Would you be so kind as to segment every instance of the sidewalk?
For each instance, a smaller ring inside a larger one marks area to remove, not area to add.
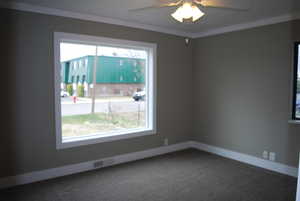
[[[135,101],[131,98],[133,97],[109,97],[105,98],[97,98],[95,101],[95,103],[99,103],[116,102],[131,102]],[[62,99],[60,100],[64,100],[60,103],[64,105],[69,104],[77,104],[88,103],[92,103],[92,99],[90,98],[84,98],[80,97],[80,98],[77,97],[76,103],[74,103],[72,98],[70,97],[67,98]]]

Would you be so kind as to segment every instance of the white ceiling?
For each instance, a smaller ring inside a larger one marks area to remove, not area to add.
[[[229,1],[241,5],[250,6],[249,11],[243,12],[219,9],[208,8],[202,9],[206,15],[194,24],[183,24],[174,20],[170,15],[175,8],[166,8],[152,9],[135,12],[129,12],[130,9],[138,8],[153,5],[157,0],[10,0],[9,2],[21,3],[23,5],[41,6],[41,7],[58,9],[68,11],[84,14],[110,18],[117,20],[121,20],[130,23],[142,24],[151,27],[157,27],[166,30],[173,30],[182,33],[192,34],[199,33],[203,33],[228,26],[246,23],[289,14],[296,12],[299,8],[299,0],[223,0],[224,2]]]

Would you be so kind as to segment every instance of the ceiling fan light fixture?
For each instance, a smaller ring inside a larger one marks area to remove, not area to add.
[[[193,5],[192,7],[193,11],[192,12],[193,14],[192,19],[193,17],[193,22],[197,21],[199,19],[203,16],[204,16],[204,12],[201,11],[197,6]]]
[[[175,12],[170,15],[175,19],[180,22],[184,22],[186,20],[191,19],[193,23],[194,22],[201,18],[204,14],[197,6],[192,4],[193,3],[185,2],[183,5],[178,8],[177,8]]]

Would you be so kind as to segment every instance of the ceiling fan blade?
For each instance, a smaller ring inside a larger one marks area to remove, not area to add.
[[[200,5],[201,6],[209,8],[224,9],[236,11],[247,11],[249,10],[249,6],[247,5],[238,5],[238,2],[240,1],[228,0],[194,0],[195,3]]]
[[[170,7],[172,6],[159,5],[155,6],[155,5],[146,7],[140,8],[132,9],[128,10],[131,12],[135,12],[147,10],[156,9],[166,7]]]
[[[154,5],[141,8],[131,9],[129,10],[130,12],[141,11],[153,9],[156,9],[166,7],[175,7],[182,3],[183,0],[181,0],[171,3],[165,3]]]
[[[249,11],[249,9],[247,8],[235,8],[223,6],[202,6],[208,8],[224,9],[235,11]]]

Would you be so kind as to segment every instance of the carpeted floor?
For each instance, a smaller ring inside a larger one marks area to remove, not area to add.
[[[129,163],[88,172],[54,179],[4,190],[0,191],[0,200],[3,201],[295,201],[296,179],[269,171],[251,166],[204,152],[192,150],[183,151]]]

